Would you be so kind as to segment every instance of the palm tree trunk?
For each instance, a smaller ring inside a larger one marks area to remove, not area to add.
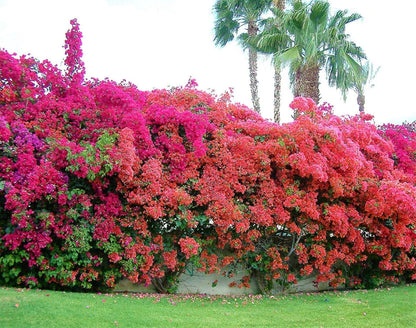
[[[272,1],[274,6],[277,8],[281,9],[282,11],[285,7],[285,4],[286,0],[274,0]]]
[[[359,106],[359,112],[362,113],[364,112],[365,102],[365,96],[363,92],[359,91],[358,90],[357,102]]]
[[[295,73],[294,90],[293,88],[294,97],[305,97],[312,98],[317,105],[320,99],[319,84],[319,74],[320,70],[318,65],[313,66],[305,67],[300,67]],[[293,117],[295,119],[300,115],[296,110]]]
[[[314,65],[310,66],[301,67],[297,70],[295,74],[294,95],[295,97],[299,97],[299,96],[312,98],[317,105],[320,99],[319,82],[319,74],[320,70],[318,65]]]
[[[251,95],[253,107],[255,111],[259,113],[261,112],[260,107],[260,103],[258,93],[258,84],[257,75],[258,71],[257,66],[257,52],[254,48],[250,47],[249,50],[249,65],[250,85]],[[255,22],[249,22],[248,27],[248,35],[253,36],[257,35],[257,26]]]
[[[274,122],[276,123],[280,123],[280,118],[281,92],[281,65],[279,64],[274,63]],[[275,7],[281,10],[284,10],[285,6],[285,0],[273,0],[273,3]]]
[[[276,123],[280,123],[280,114],[281,94],[281,69],[280,65],[275,64],[274,67],[274,122]]]

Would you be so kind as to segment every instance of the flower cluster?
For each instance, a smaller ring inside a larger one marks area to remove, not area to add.
[[[189,237],[184,237],[186,238],[181,238],[178,243],[181,249],[181,252],[184,253],[186,258],[188,259],[193,256],[198,255],[198,251],[200,247],[199,243],[197,243],[194,239]]]
[[[243,266],[260,281],[277,281],[282,284],[295,283],[301,276],[316,275],[316,282],[325,281],[357,286],[371,275],[378,279],[415,278],[416,214],[416,184],[415,131],[411,125],[391,126],[378,129],[362,116],[340,118],[332,114],[331,106],[317,107],[310,99],[296,98],[291,106],[300,115],[294,122],[282,125],[270,123],[243,105],[231,103],[229,94],[218,96],[198,90],[193,79],[186,86],[165,90],[141,91],[130,83],[96,79],[85,80],[79,26],[74,19],[67,34],[65,73],[48,62],[0,51],[0,284],[25,284],[32,287],[99,289],[112,288],[123,276],[136,283],[153,284],[161,291],[170,291],[190,261],[199,270],[207,273],[220,272],[232,277],[232,269]],[[245,276],[236,286],[247,287],[251,277]]]

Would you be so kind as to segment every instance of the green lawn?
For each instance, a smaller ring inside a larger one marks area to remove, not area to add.
[[[0,287],[0,328],[14,327],[18,328],[33,327],[51,328],[78,327],[168,327],[286,327],[349,327],[378,327],[389,328],[400,327],[407,328],[416,327],[416,284],[385,289],[365,291],[348,291],[277,296],[241,296],[237,297],[178,295],[166,296],[134,294],[98,294],[59,292],[42,290],[28,290]]]

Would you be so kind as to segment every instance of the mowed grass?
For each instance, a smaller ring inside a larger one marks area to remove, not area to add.
[[[351,291],[300,294],[280,296],[238,296],[234,297],[183,295],[106,294],[77,293],[7,288],[0,288],[0,328],[14,327],[23,328],[28,327],[57,328],[72,327],[155,327],[228,327],[349,327],[385,327],[389,328],[400,327],[416,327],[416,284],[375,290]]]

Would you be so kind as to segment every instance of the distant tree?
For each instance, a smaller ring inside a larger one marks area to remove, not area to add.
[[[365,62],[367,63],[363,66],[362,75],[361,83],[357,83],[354,88],[357,94],[357,103],[359,106],[359,110],[360,112],[364,112],[365,108],[365,95],[364,90],[366,86],[370,86],[371,87],[373,86],[372,82],[374,79],[380,68],[379,66],[375,71],[373,66],[368,62]]]
[[[259,28],[259,23],[263,18],[263,14],[271,7],[271,0],[217,0],[214,6],[214,10],[216,18],[215,25],[215,36],[214,40],[217,46],[224,46],[231,41],[237,36],[244,48],[248,48],[249,54],[249,64],[250,86],[252,102],[254,110],[260,113],[260,104],[258,92],[258,83],[257,50],[246,42],[246,36],[254,37],[258,34]]]
[[[365,112],[365,88],[373,86],[372,82],[374,79],[380,68],[374,69],[373,65],[367,60],[361,67],[357,74],[352,70],[347,67],[340,67],[330,75],[328,77],[328,81],[330,86],[334,86],[341,90],[345,101],[347,93],[351,89],[355,91],[357,95],[357,103],[359,107],[359,112]]]

